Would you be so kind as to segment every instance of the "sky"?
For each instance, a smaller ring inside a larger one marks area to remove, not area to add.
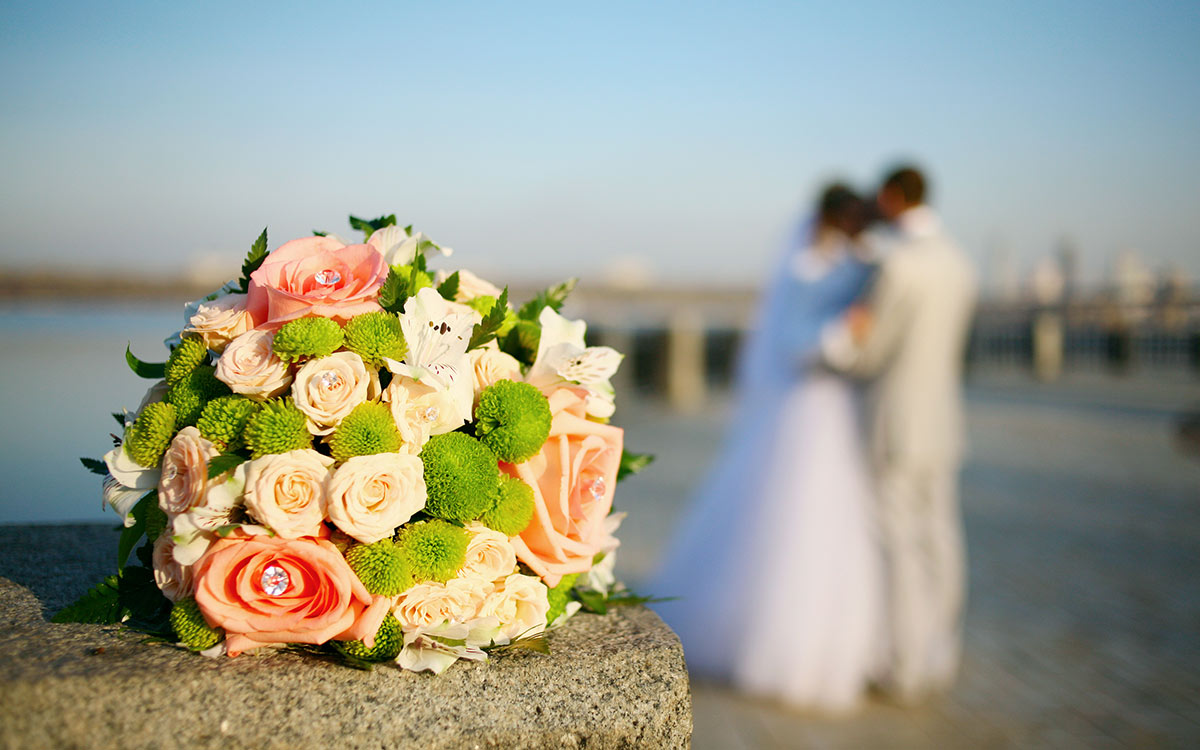
[[[932,202],[985,275],[1002,255],[1023,270],[1067,239],[1080,250],[1085,278],[1100,276],[1120,250],[1136,249],[1153,269],[1176,265],[1200,275],[1200,7],[1194,3],[1042,2],[969,3],[344,3],[4,3],[0,8],[0,268],[62,267],[101,271],[224,268],[233,276],[241,256],[265,224],[274,246],[319,228],[351,236],[345,216],[393,214],[456,250],[455,262],[506,281],[582,275],[607,281],[630,273],[663,283],[756,281],[824,182],[840,178],[872,191],[884,169],[900,161],[916,161],[930,176]]]

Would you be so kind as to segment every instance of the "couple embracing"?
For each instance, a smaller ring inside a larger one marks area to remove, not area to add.
[[[678,598],[655,607],[682,638],[690,669],[697,674],[724,679],[749,692],[775,698],[797,707],[836,713],[852,709],[873,686],[906,703],[949,688],[958,667],[965,586],[965,557],[956,492],[962,444],[961,367],[976,285],[971,267],[925,202],[925,180],[918,170],[906,166],[887,175],[872,206],[841,185],[823,192],[817,210],[785,252],[739,364],[739,393],[725,447],[652,585],[653,593]],[[882,219],[882,231],[866,231],[873,218]]]

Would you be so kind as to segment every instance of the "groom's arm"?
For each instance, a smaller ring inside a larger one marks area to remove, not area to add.
[[[829,326],[822,332],[821,349],[824,362],[833,369],[857,377],[870,378],[879,374],[899,349],[908,329],[909,305],[902,277],[902,268],[896,263],[885,263],[876,280],[871,296],[866,305],[867,317],[849,315]]]

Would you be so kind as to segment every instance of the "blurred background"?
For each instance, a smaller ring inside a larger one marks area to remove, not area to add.
[[[658,453],[654,467],[622,485],[616,503],[629,514],[618,568],[631,584],[646,576],[720,444],[732,363],[767,270],[825,182],[838,177],[869,191],[896,160],[917,161],[931,176],[931,201],[975,263],[984,288],[968,355],[969,456],[962,490],[972,568],[966,663],[958,691],[918,711],[875,705],[850,722],[810,717],[696,684],[696,747],[1175,746],[1200,740],[1200,583],[1200,139],[1200,12],[1192,3],[982,3],[950,8],[938,3],[534,4],[197,4],[41,2],[0,7],[0,227],[0,442],[0,523],[104,521],[97,481],[75,459],[107,451],[113,412],[136,406],[146,385],[124,367],[124,346],[148,361],[165,357],[162,339],[182,325],[182,305],[226,281],[265,224],[275,245],[318,229],[351,235],[345,216],[395,214],[457,252],[446,268],[467,267],[524,297],[569,275],[582,277],[566,313],[588,319],[590,339],[625,351],[616,416],[632,450]]]

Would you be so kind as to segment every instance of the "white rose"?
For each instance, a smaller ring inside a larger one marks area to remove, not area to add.
[[[164,534],[154,541],[152,557],[153,573],[155,581],[165,597],[173,602],[190,595],[192,591],[192,566],[180,564],[173,556],[175,544],[170,534]]]
[[[456,578],[444,583],[428,582],[415,585],[400,595],[392,612],[400,622],[405,633],[412,631],[428,631],[445,623],[458,624],[465,623],[475,619],[482,604],[492,588],[492,584],[471,578]]]
[[[291,383],[291,377],[286,364],[275,356],[272,343],[274,334],[268,331],[251,330],[231,340],[217,362],[215,375],[235,392],[257,401],[263,401],[285,392]]]
[[[468,270],[462,269],[457,271],[459,278],[458,287],[455,297],[456,302],[466,302],[472,299],[483,296],[490,296],[498,299],[502,293],[502,289],[494,284],[483,279]],[[435,284],[440,286],[452,273],[444,271],[438,271],[435,277]]]
[[[469,391],[465,392],[457,388],[440,388],[418,382],[409,377],[396,375],[385,391],[382,400],[388,404],[395,422],[405,443],[413,449],[419,449],[431,435],[446,433],[457,429],[470,419],[472,406]]]
[[[515,551],[507,536],[480,524],[471,524],[466,527],[471,535],[466,552],[465,562],[460,569],[459,576],[465,578],[473,577],[489,583],[507,577],[515,570],[517,562]]]
[[[296,374],[292,387],[293,398],[296,406],[306,415],[308,430],[315,435],[327,435],[333,432],[337,426],[356,406],[379,395],[378,373],[373,369],[369,372],[358,354],[350,352],[339,352],[328,356],[310,360],[303,365]]]
[[[510,355],[492,347],[481,347],[468,352],[473,374],[473,383],[474,397],[477,402],[480,393],[488,387],[501,380],[509,380],[520,381],[522,377],[520,362]]]
[[[318,535],[326,512],[326,486],[329,472],[334,460],[311,449],[301,449],[279,454],[268,455],[249,461],[245,466],[244,502],[247,509],[257,520],[283,538],[294,538]]]
[[[351,457],[333,473],[328,484],[328,517],[339,529],[366,545],[391,536],[399,526],[425,507],[426,490],[421,459],[414,455],[395,452]]]
[[[175,435],[162,459],[162,471],[158,487],[158,505],[170,516],[185,513],[194,506],[202,504],[208,485],[208,461],[221,453],[214,444],[202,436],[196,427],[188,426]]]
[[[253,328],[253,321],[246,309],[246,294],[230,294],[213,300],[201,302],[195,313],[190,316],[182,333],[194,333],[199,334],[208,348],[218,353],[222,352],[233,339]]]
[[[501,623],[496,639],[496,643],[507,643],[519,637],[537,634],[545,630],[547,615],[549,608],[547,587],[537,578],[513,572],[487,596],[479,611],[481,617],[495,616]]]

